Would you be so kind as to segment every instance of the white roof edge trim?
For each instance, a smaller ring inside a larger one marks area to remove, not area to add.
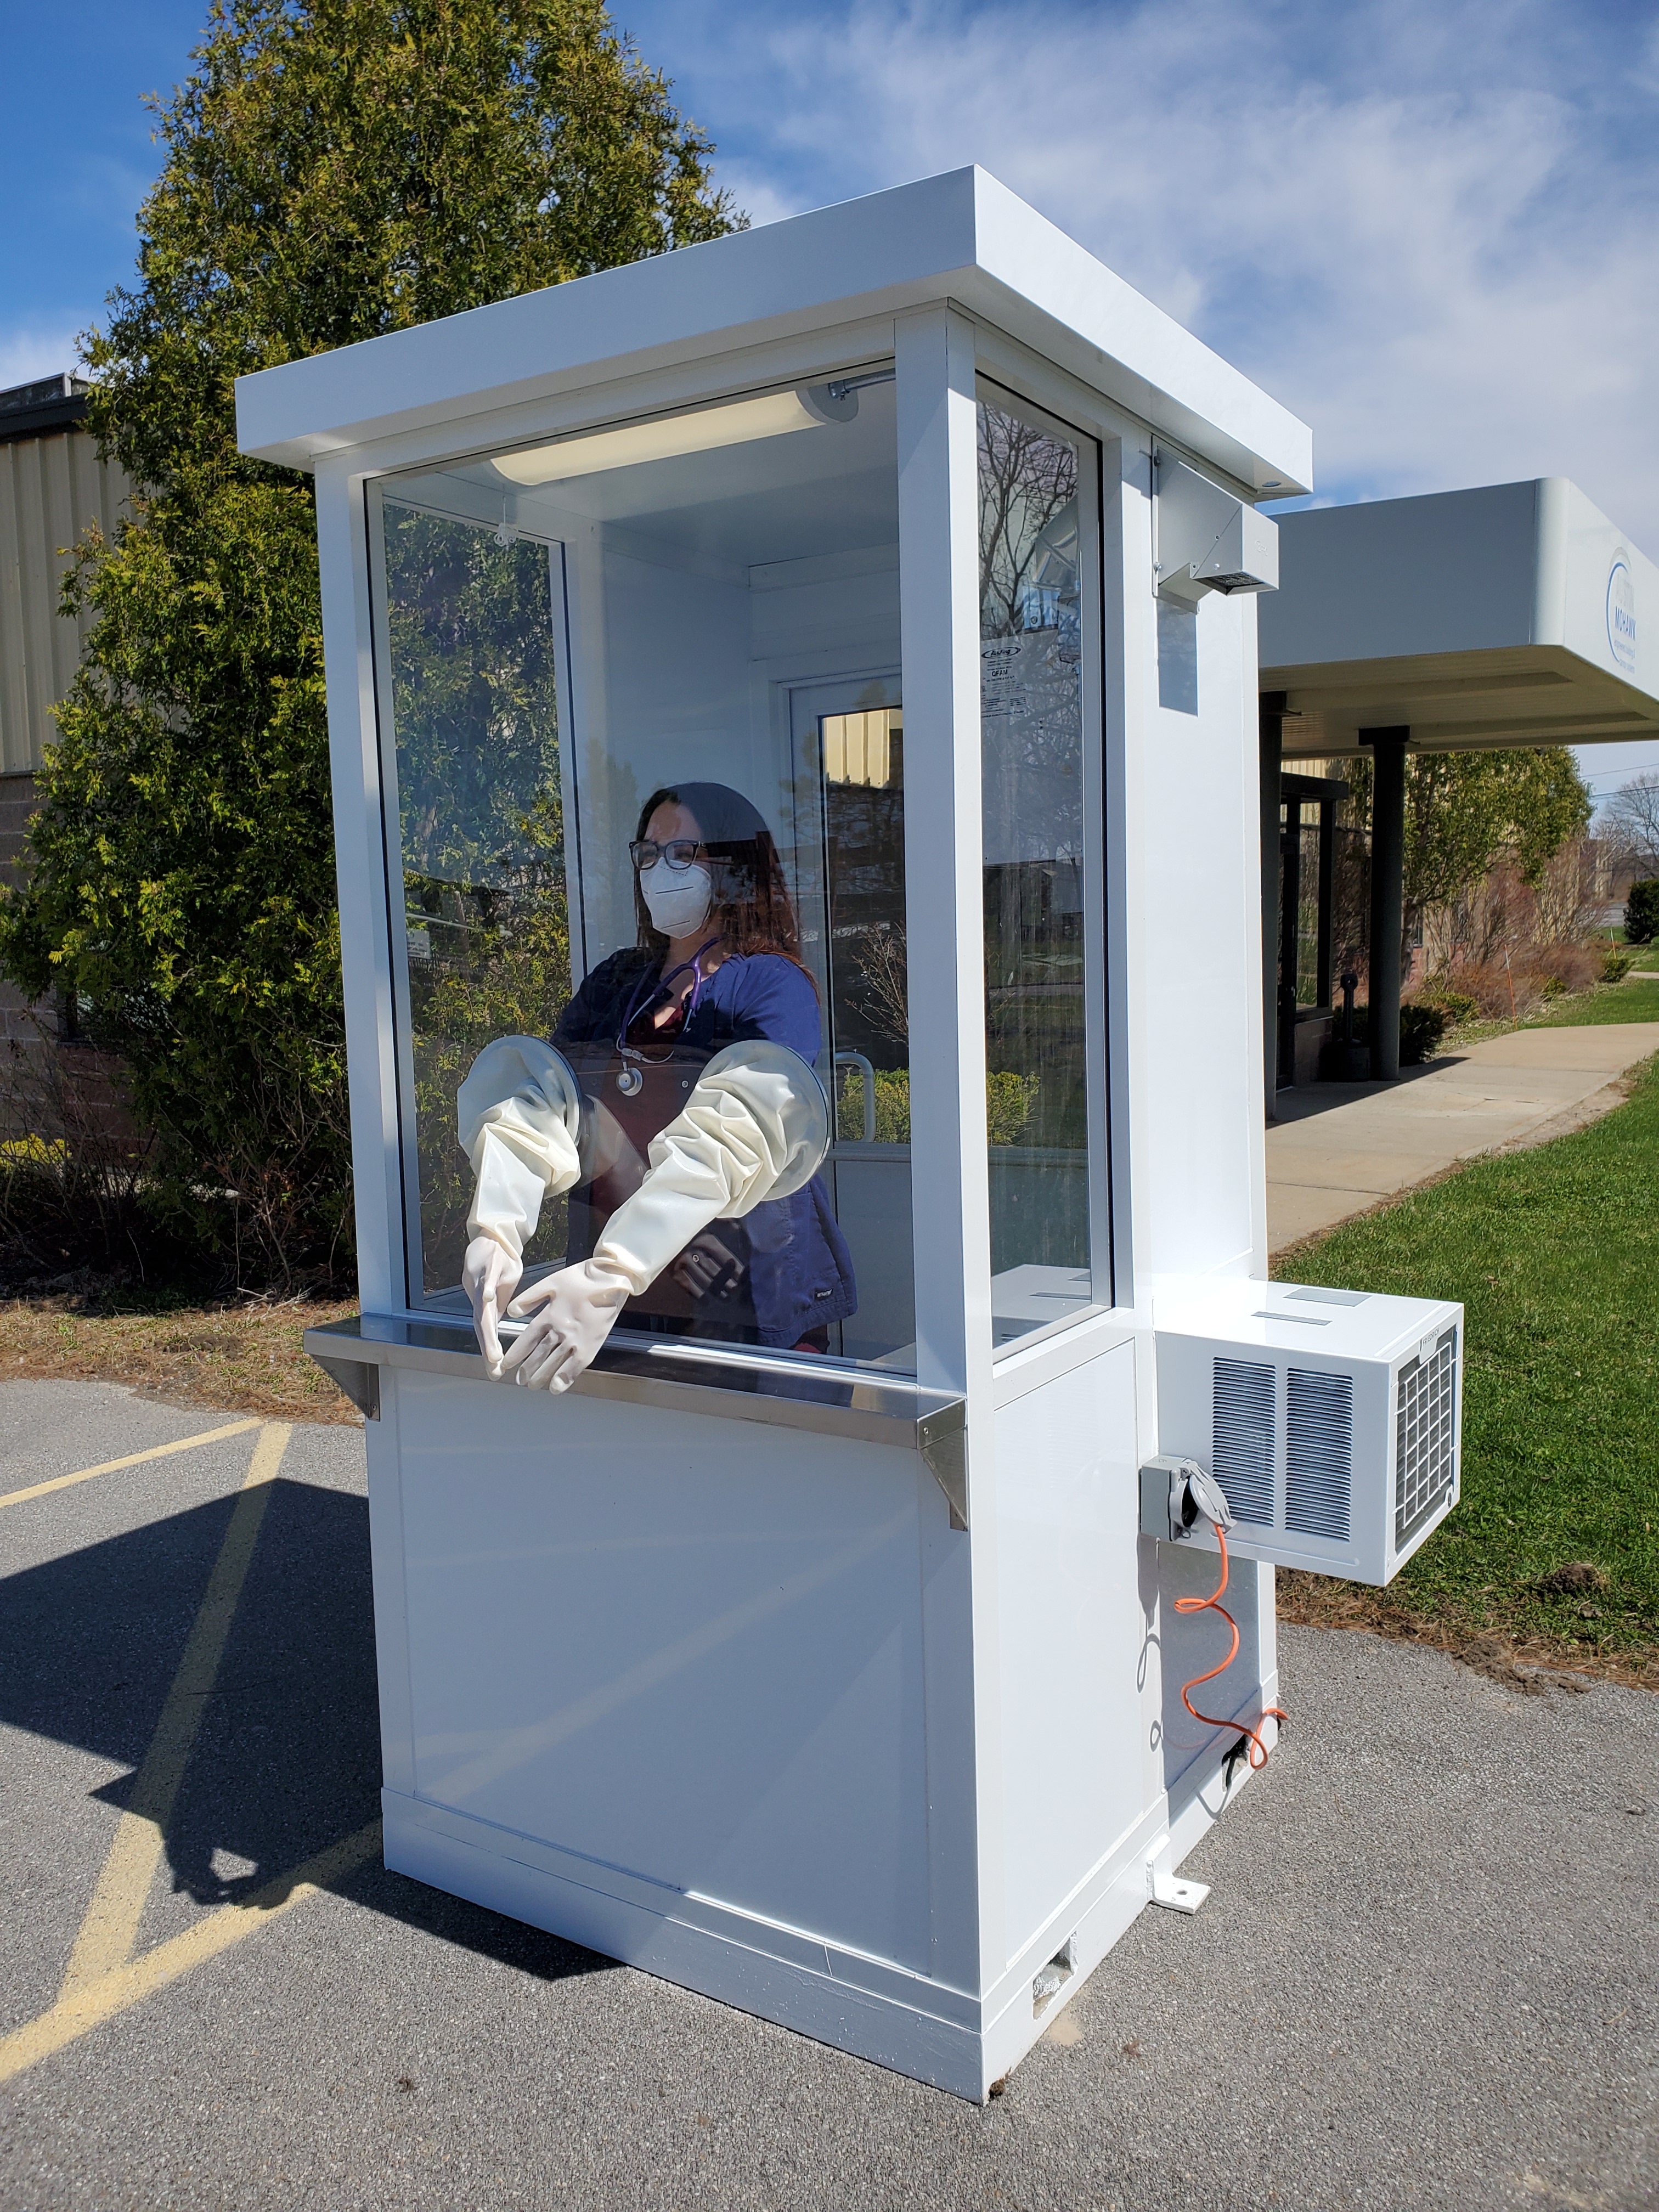
[[[1291,497],[1313,489],[1312,431],[1286,408],[988,172],[975,168],[977,271],[1042,316],[1054,333],[1071,333],[1092,351],[1097,373],[1080,372],[1082,380],[1174,438],[1180,438],[1261,491],[1271,482],[1273,498]],[[1141,388],[1138,402],[1123,382],[1124,374]],[[1255,468],[1236,465],[1247,456]],[[1051,337],[1044,350],[1059,351]]]
[[[250,374],[237,382],[239,446],[252,456],[297,468],[445,420],[459,421],[608,379],[947,299],[993,321],[1113,401],[1265,495],[1285,497],[1311,488],[1311,432],[1279,404],[984,170],[963,168]]]

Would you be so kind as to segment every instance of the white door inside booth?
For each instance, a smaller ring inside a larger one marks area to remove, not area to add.
[[[819,989],[835,1097],[836,1136],[827,1168],[838,1223],[850,1249],[858,1289],[858,1311],[839,1326],[843,1356],[878,1360],[896,1353],[908,1364],[915,1335],[911,1197],[904,856],[903,732],[899,677],[895,671],[791,688],[789,697],[796,865],[804,953]]]

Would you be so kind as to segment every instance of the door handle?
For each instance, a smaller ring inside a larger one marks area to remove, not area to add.
[[[875,1073],[872,1061],[864,1054],[851,1051],[838,1051],[834,1055],[834,1064],[837,1069],[844,1066],[856,1066],[861,1073],[863,1107],[863,1141],[867,1144],[875,1142],[877,1123]]]

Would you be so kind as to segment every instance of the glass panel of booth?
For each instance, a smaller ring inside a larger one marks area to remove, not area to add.
[[[1103,900],[1101,882],[1099,448],[1091,439],[981,380],[978,410],[983,874],[993,1342],[1006,1346],[1112,1302],[1106,1200]]]
[[[391,881],[392,933],[410,1310],[468,1315],[462,1260],[481,1233],[514,1251],[523,1279],[620,1250],[633,1284],[618,1329],[913,1370],[896,419],[891,369],[878,364],[829,384],[759,393],[483,453],[380,480],[370,498],[371,599]]]

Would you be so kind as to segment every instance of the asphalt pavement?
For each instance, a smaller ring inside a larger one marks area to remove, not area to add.
[[[0,2207],[329,2208],[908,2208],[1033,2212],[1544,2207],[1622,2212],[1659,2205],[1659,1702],[1613,1686],[1526,1697],[1429,1652],[1351,1633],[1282,1631],[1288,1737],[1185,1869],[1212,1890],[1195,1918],[1146,1911],[992,2104],[981,2111],[386,1872],[362,1839],[377,1809],[378,1759],[361,1435],[347,1429],[247,1425],[87,1383],[0,1383]],[[49,1490],[66,1474],[206,1434],[211,1440]],[[134,1792],[166,1818],[122,1820]]]

